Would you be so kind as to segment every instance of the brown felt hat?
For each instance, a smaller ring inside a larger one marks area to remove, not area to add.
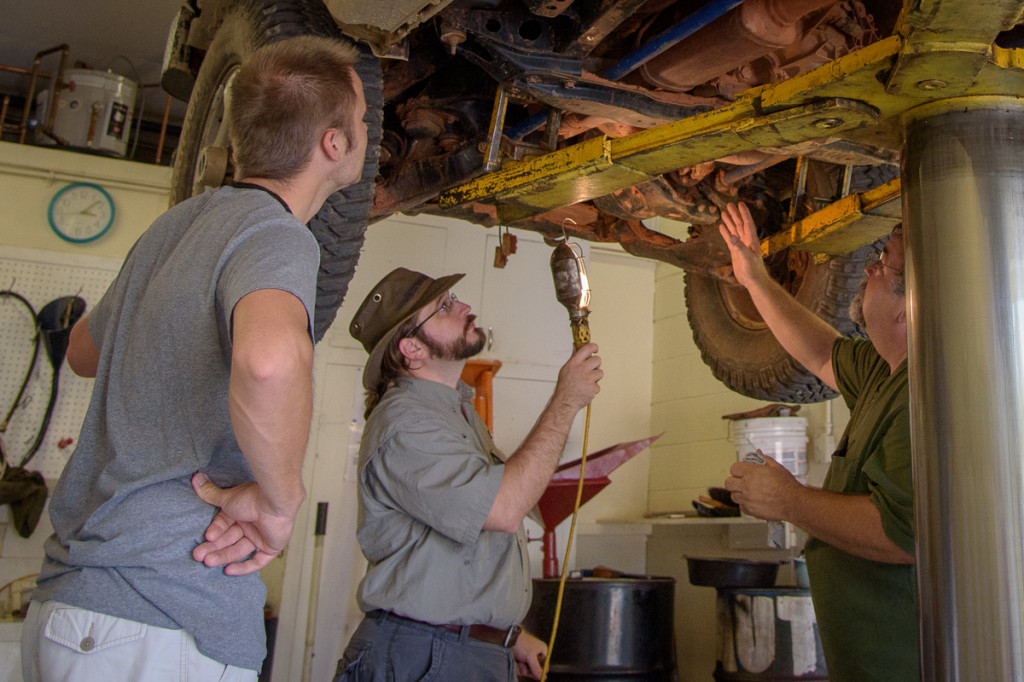
[[[349,328],[351,336],[361,343],[370,356],[366,364],[363,375],[363,385],[367,390],[375,387],[380,378],[381,362],[384,353],[399,326],[463,278],[465,274],[454,274],[436,279],[431,278],[421,273],[402,268],[396,268],[379,282],[367,296],[356,313]]]

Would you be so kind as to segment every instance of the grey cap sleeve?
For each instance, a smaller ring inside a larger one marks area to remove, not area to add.
[[[266,289],[274,289],[291,293],[302,302],[307,311],[310,335],[316,296],[316,281],[319,264],[319,247],[316,240],[306,227],[290,216],[283,216],[278,220],[268,220],[246,230],[230,246],[225,255],[217,286],[217,298],[226,328],[230,329],[231,315],[239,300],[251,292]]]

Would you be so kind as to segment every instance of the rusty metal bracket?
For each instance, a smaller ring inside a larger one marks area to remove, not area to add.
[[[48,104],[48,111],[45,123],[40,121],[41,131],[54,139],[60,144],[66,144],[66,142],[52,133],[57,110],[57,103],[61,90],[64,86],[64,74],[67,61],[69,48],[68,44],[64,43],[54,47],[41,51],[35,54],[28,93],[26,97],[22,121],[19,127],[19,144],[25,142],[35,98],[37,81],[41,74],[40,69],[42,58],[51,54],[59,52],[61,53],[58,69],[53,78]]]

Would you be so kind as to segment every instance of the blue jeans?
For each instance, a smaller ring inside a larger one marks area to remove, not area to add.
[[[364,618],[353,635],[339,663],[333,682],[493,682],[516,682],[514,658],[510,649],[468,638],[466,632],[455,634],[432,626],[394,618],[386,613],[375,614]]]

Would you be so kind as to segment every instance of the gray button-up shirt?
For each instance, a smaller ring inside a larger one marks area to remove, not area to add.
[[[433,381],[400,377],[370,415],[360,447],[359,524],[357,539],[370,565],[359,589],[359,604],[364,613],[378,608],[430,623],[484,624],[504,628],[520,623],[530,606],[531,586],[525,533],[521,525],[516,534],[481,530],[499,489],[504,469],[503,457],[472,405],[472,389],[460,382],[458,390]]]

